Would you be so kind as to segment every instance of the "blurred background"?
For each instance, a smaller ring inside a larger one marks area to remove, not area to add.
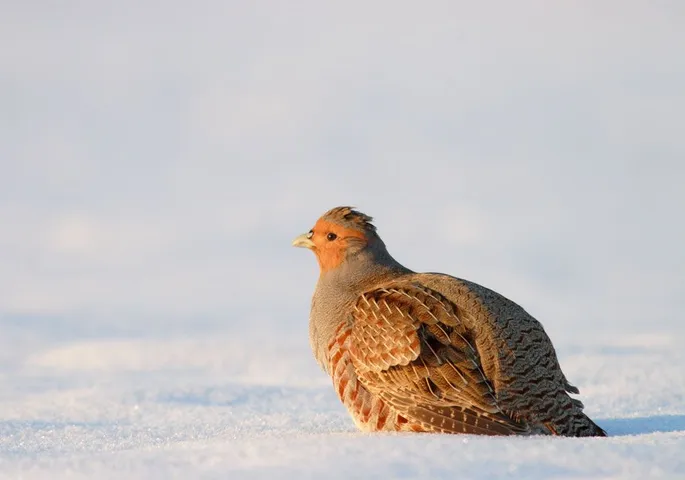
[[[267,327],[292,336],[306,349],[309,301],[319,272],[312,254],[289,246],[293,237],[308,230],[328,208],[346,203],[372,216],[391,253],[409,268],[421,271],[442,271],[478,282],[509,296],[541,320],[556,342],[634,333],[637,342],[682,333],[685,302],[685,192],[685,3],[666,1],[545,2],[272,2],[3,2],[0,11],[0,324],[5,340],[16,346],[37,336],[68,340],[83,337],[172,337],[223,333],[246,339],[262,338]]]

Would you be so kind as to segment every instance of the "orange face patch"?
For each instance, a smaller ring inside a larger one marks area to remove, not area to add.
[[[333,269],[337,267],[343,262],[350,239],[359,239],[365,242],[367,241],[365,234],[358,230],[344,227],[334,223],[321,219],[319,219],[313,228],[311,239],[315,245],[313,250],[317,257],[321,272],[325,272]]]

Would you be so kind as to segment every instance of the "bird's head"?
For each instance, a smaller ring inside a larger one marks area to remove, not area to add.
[[[292,243],[293,246],[308,248],[315,253],[322,273],[335,269],[339,266],[350,256],[368,247],[378,246],[384,250],[384,245],[376,233],[376,229],[371,222],[372,218],[349,207],[337,207],[330,210],[321,216],[309,232],[296,237]]]

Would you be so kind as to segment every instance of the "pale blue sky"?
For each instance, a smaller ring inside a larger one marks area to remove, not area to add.
[[[3,2],[0,18],[0,316],[68,319],[97,327],[138,328],[142,322],[211,323],[215,329],[244,322],[305,327],[317,266],[309,253],[290,248],[290,238],[306,230],[329,207],[350,203],[373,216],[391,252],[411,269],[442,271],[483,283],[520,302],[553,331],[569,321],[606,330],[679,330],[685,301],[685,229],[683,220],[685,167],[685,5],[679,2],[373,2],[164,2]]]

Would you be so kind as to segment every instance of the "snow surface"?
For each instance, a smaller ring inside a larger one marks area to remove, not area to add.
[[[358,433],[312,358],[305,341],[283,334],[277,342],[249,332],[186,338],[84,338],[77,341],[47,342],[15,327],[12,333],[3,336],[0,381],[0,475],[5,478],[481,478],[681,478],[685,477],[685,359],[679,339],[664,335],[595,338],[583,344],[558,342],[561,362],[569,378],[580,387],[587,413],[609,432],[610,438],[491,438],[465,436],[393,434],[373,435]]]

